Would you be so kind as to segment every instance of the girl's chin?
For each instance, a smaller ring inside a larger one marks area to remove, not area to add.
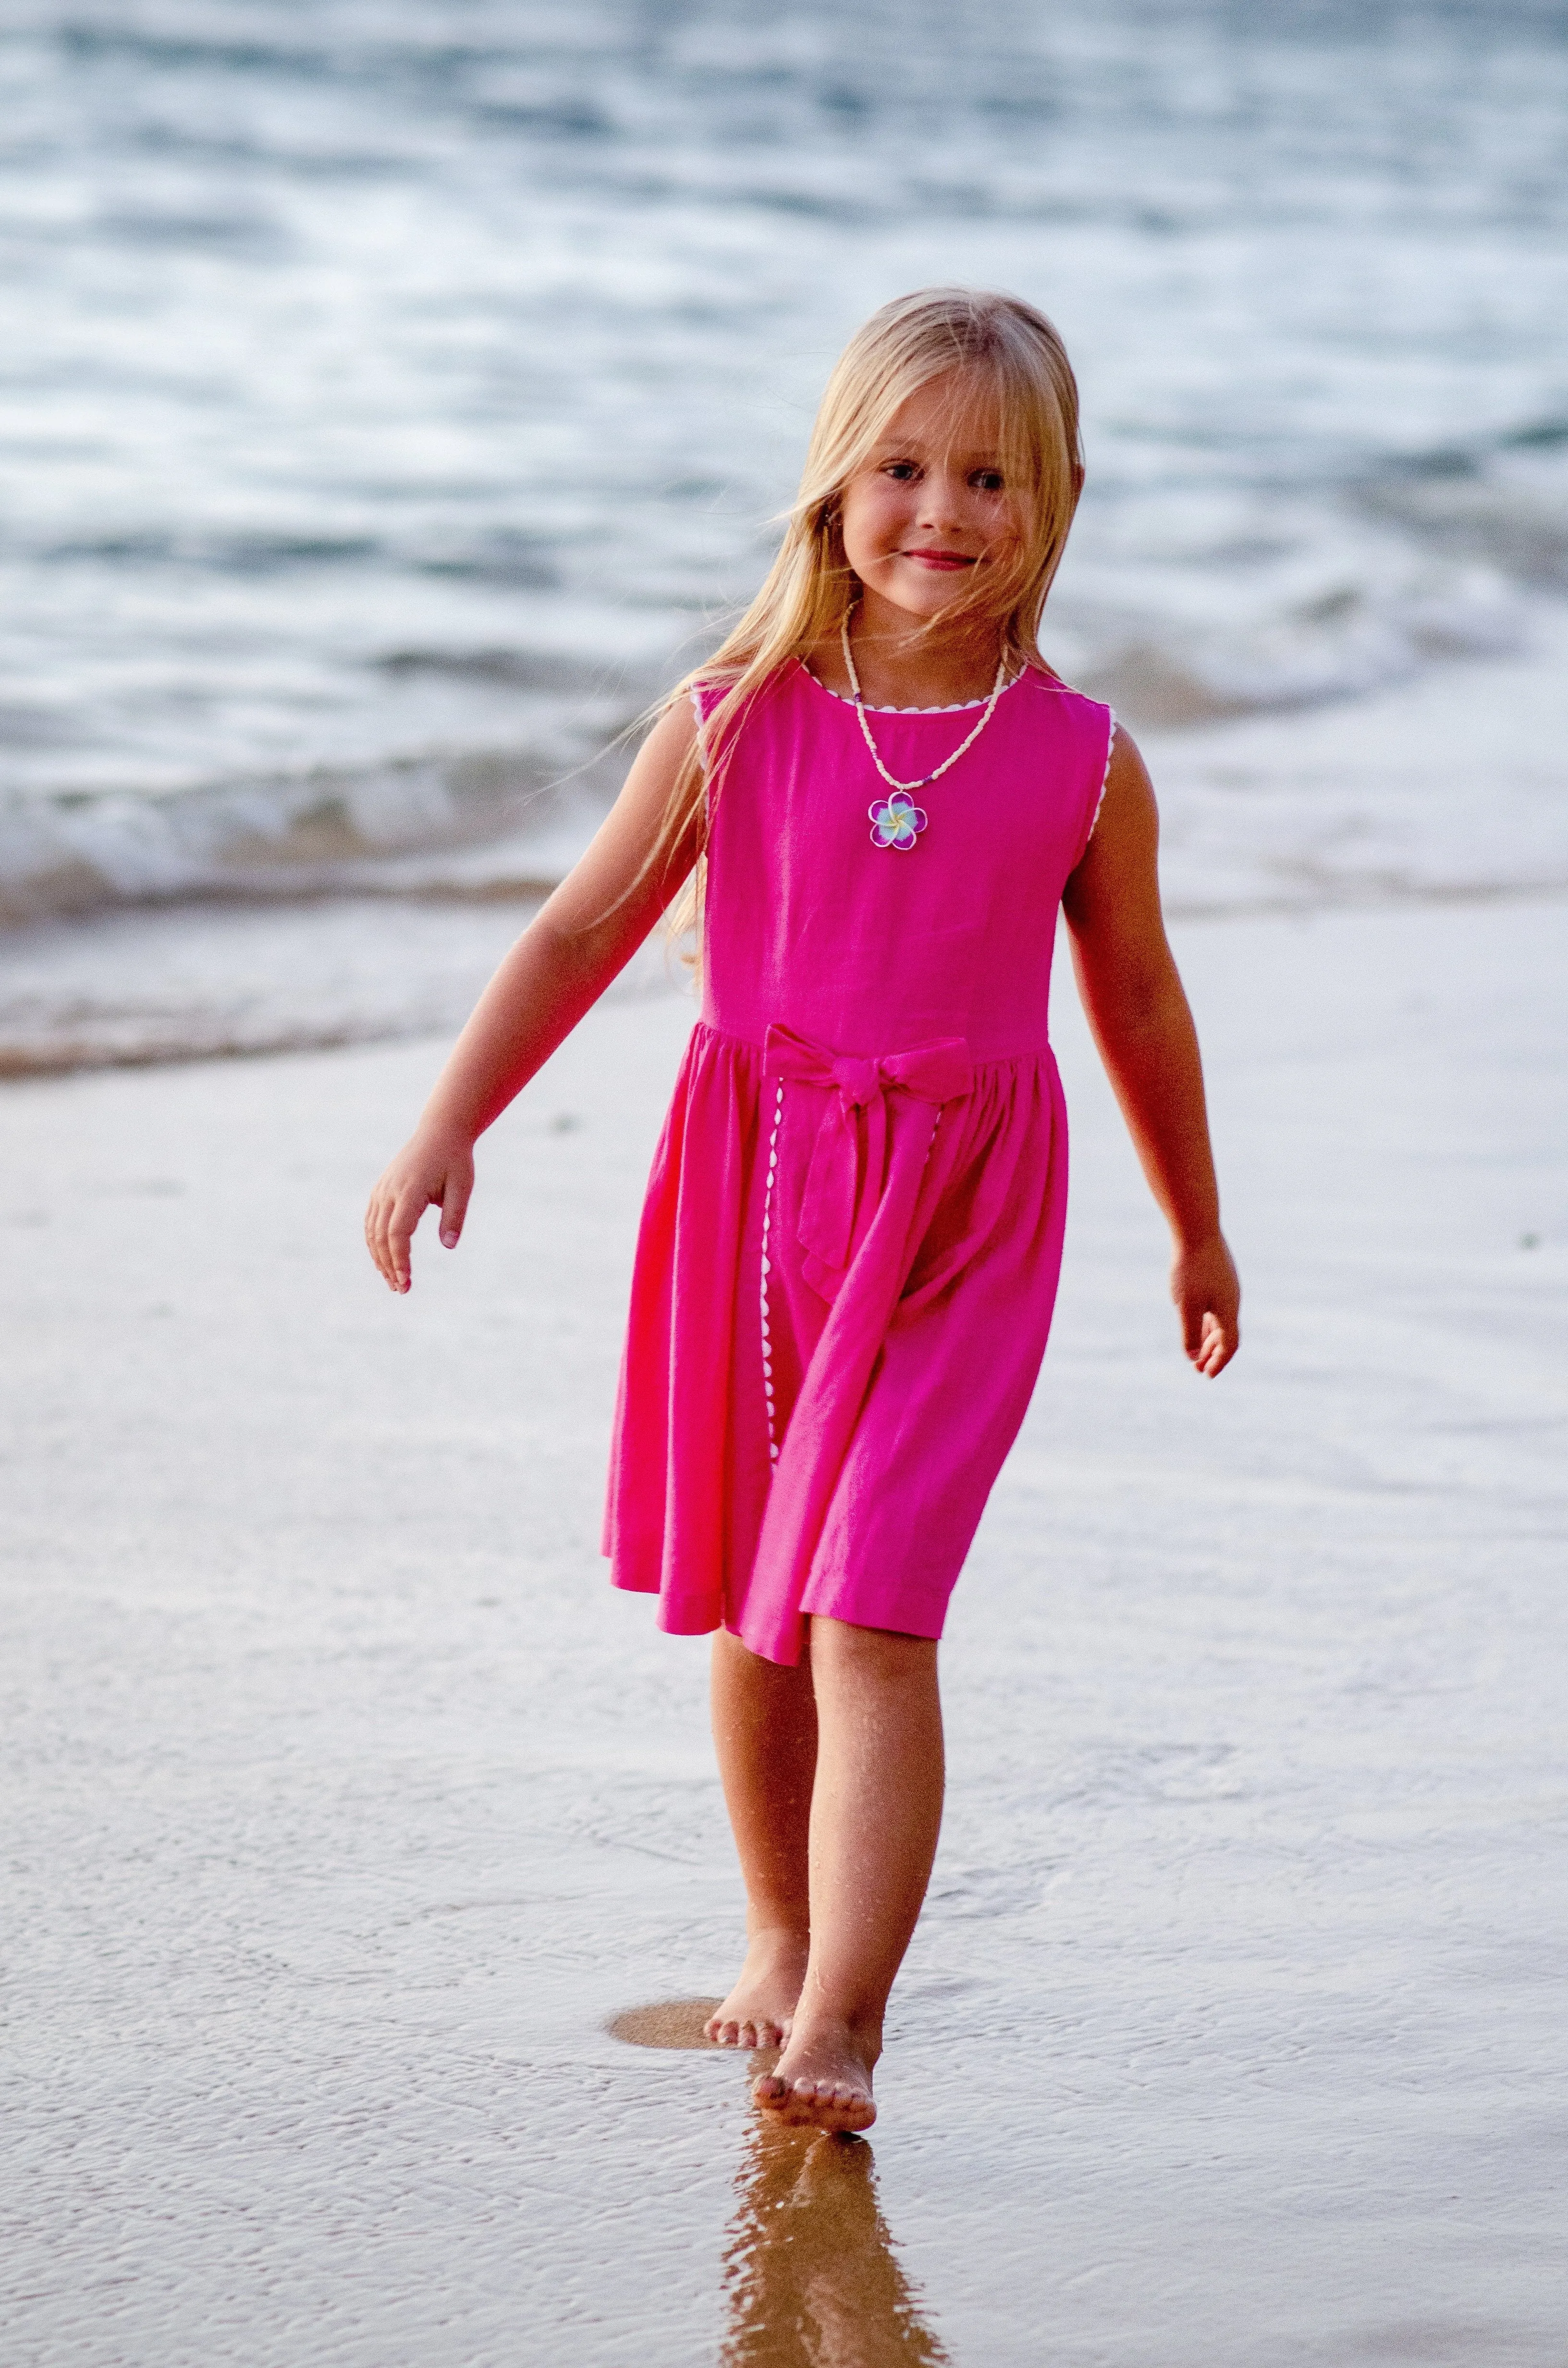
[[[892,606],[926,618],[940,613],[945,608],[972,600],[976,579],[974,570],[935,570],[894,560],[855,570],[863,586]]]
[[[873,574],[868,586],[887,604],[926,620],[941,614],[945,609],[966,602],[973,583],[972,575],[938,574],[923,571],[913,576],[902,569],[895,575],[883,571],[881,582]]]
[[[938,625],[952,611],[954,626],[974,627],[982,621],[972,608],[966,606],[960,612],[958,602],[895,600],[890,598],[886,602],[887,608],[895,609],[914,625]]]

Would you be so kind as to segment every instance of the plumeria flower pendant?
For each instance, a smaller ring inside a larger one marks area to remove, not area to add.
[[[928,815],[901,791],[886,800],[875,803],[868,809],[872,826],[870,834],[872,843],[875,847],[908,851],[915,847],[917,835],[927,828]]]

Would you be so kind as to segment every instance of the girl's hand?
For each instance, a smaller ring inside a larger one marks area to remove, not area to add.
[[[444,1247],[455,1247],[460,1238],[475,1176],[472,1143],[461,1137],[445,1139],[418,1133],[390,1164],[372,1192],[366,1217],[365,1235],[370,1255],[392,1291],[404,1294],[411,1287],[411,1242],[426,1207],[437,1204],[441,1212],[439,1236]]]
[[[684,699],[661,715],[634,760],[619,797],[591,845],[503,960],[449,1058],[415,1134],[386,1169],[370,1198],[365,1230],[368,1247],[388,1287],[401,1294],[411,1289],[411,1239],[427,1206],[440,1206],[440,1241],[449,1248],[459,1241],[473,1182],[473,1144],[562,1042],[634,951],[690,871],[698,851],[694,834],[669,850],[667,860],[653,863],[669,802],[695,742],[697,723]]]
[[[1177,1250],[1171,1270],[1171,1295],[1180,1316],[1185,1351],[1198,1372],[1212,1379],[1231,1361],[1239,1345],[1239,1281],[1233,1260],[1221,1235],[1216,1233],[1201,1243]]]

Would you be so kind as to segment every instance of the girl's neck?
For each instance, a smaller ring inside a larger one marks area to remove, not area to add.
[[[1000,656],[1001,631],[995,620],[968,620],[949,631],[935,631],[881,601],[872,608],[858,604],[850,620],[853,656],[866,704],[876,707],[943,707],[987,698],[994,686]],[[811,655],[812,669],[829,689],[846,698],[853,688],[845,668],[839,634],[836,629]]]

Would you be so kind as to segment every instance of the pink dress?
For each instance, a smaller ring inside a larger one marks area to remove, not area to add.
[[[775,1663],[798,1661],[808,1613],[935,1638],[992,1486],[1024,1416],[1045,1349],[1058,1279],[1067,1197],[1066,1110],[1047,1031],[1058,905],[1097,814],[1115,725],[1109,711],[1029,668],[1002,694],[987,730],[951,771],[911,798],[927,820],[903,820],[864,746],[854,709],[793,662],[771,682],[746,719],[713,814],[707,890],[704,996],[653,1163],[640,1234],[614,1433],[604,1542],[616,1586],[659,1595],[659,1624],[682,1634],[726,1627]],[[886,767],[905,781],[927,776],[973,726],[974,710],[867,711]]]

